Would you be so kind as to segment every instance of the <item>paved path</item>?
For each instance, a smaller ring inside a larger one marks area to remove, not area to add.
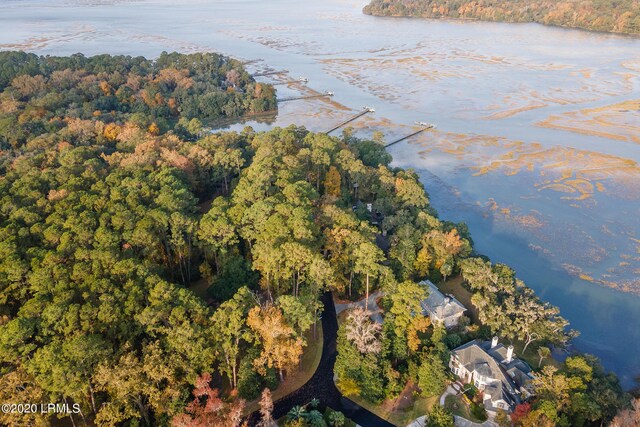
[[[481,424],[473,422],[459,416],[454,416],[454,423],[456,427],[498,427],[498,425],[492,421],[488,420]],[[427,416],[421,416],[406,426],[409,427],[425,427],[426,423]]]
[[[382,291],[378,290],[375,292],[370,294],[368,300],[367,307],[368,305],[368,310],[372,312],[371,319],[377,323],[382,324],[383,320],[382,315],[382,309],[377,305],[376,300],[383,295]],[[358,301],[347,303],[343,303],[335,304],[335,309],[337,314],[338,314],[347,309],[358,307],[365,308],[365,300],[364,298]]]
[[[293,406],[306,404],[314,398],[319,399],[322,407],[326,406],[344,413],[346,417],[351,419],[359,425],[366,427],[393,427],[393,425],[341,395],[333,380],[333,369],[336,359],[336,340],[338,327],[336,311],[331,293],[325,293],[321,299],[324,306],[322,317],[323,335],[323,349],[321,358],[318,368],[309,381],[297,390],[274,403],[273,415],[275,419],[285,416]],[[259,414],[257,411],[249,416],[248,421],[250,426],[255,426],[259,419]]]
[[[454,416],[455,426],[458,427],[498,427],[496,423],[490,420],[488,420],[480,424],[471,421],[459,416]],[[454,383],[449,385],[445,391],[440,397],[439,402],[441,406],[444,406],[445,404],[446,397],[450,395],[458,395],[460,392],[460,388],[459,384]],[[426,415],[418,418],[408,425],[407,427],[424,427],[426,423]]]
[[[421,416],[406,426],[409,427],[424,427],[426,423],[426,416]]]
[[[454,416],[455,424],[456,427],[498,427],[498,425],[494,422],[490,420],[488,420],[480,424],[481,423],[476,423],[459,416]]]
[[[458,392],[452,385],[448,385],[448,386],[444,393],[440,396],[440,401],[439,399],[440,406],[444,406],[445,404],[446,397],[450,395],[456,395],[459,393]]]

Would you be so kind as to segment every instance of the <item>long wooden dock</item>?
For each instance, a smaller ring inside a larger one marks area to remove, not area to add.
[[[369,107],[364,107],[364,109],[358,113],[341,122],[324,133],[328,134],[336,130],[357,119],[367,114],[375,111],[373,108]]]
[[[260,77],[269,76],[273,75],[284,74],[288,72],[287,70],[281,70],[279,71],[270,71],[257,73],[252,76],[255,77]]]
[[[277,102],[285,102],[297,100],[301,100],[318,98],[329,97],[333,96],[333,92],[325,92],[325,93],[310,95],[288,97],[277,99]]]
[[[383,147],[387,148],[414,136],[423,132],[427,130],[435,128],[435,126],[433,125],[428,125],[424,127],[403,137],[402,137],[387,144]]]

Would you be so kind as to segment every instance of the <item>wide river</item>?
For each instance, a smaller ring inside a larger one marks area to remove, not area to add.
[[[413,168],[420,174],[434,205],[445,219],[468,223],[477,249],[497,262],[508,263],[544,299],[560,307],[563,314],[582,335],[574,342],[580,350],[595,354],[630,387],[640,371],[640,65],[640,39],[527,24],[511,24],[379,18],[362,15],[363,0],[327,0],[313,3],[296,0],[177,0],[126,1],[121,0],[0,0],[0,49],[18,49],[53,55],[105,53],[156,56],[162,51],[217,51],[245,60],[261,59],[246,65],[251,71],[288,70],[287,74],[263,77],[263,81],[277,82],[280,98],[331,89],[334,98],[282,102],[278,116],[262,122],[247,122],[256,129],[299,123],[313,130],[325,130],[368,104],[377,111],[353,122],[354,130],[364,137],[381,130],[388,141],[411,132],[415,121],[433,122],[438,128],[391,147],[395,165]],[[286,83],[301,76],[309,78],[308,85]]]

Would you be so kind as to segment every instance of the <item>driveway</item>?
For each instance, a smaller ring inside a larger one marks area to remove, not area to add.
[[[336,312],[332,295],[326,292],[321,298],[324,308],[322,317],[323,333],[323,349],[321,358],[318,368],[309,381],[297,390],[275,402],[274,401],[273,415],[275,419],[282,417],[294,406],[307,404],[313,398],[319,399],[322,407],[327,406],[342,412],[349,418],[361,426],[370,427],[394,427],[391,423],[366,410],[347,398],[343,397],[337,389],[333,380],[333,370],[336,358],[336,341],[338,326]],[[255,426],[260,418],[258,410],[248,417],[247,421],[250,426]]]
[[[490,420],[488,420],[480,424],[471,421],[466,419],[459,416],[454,416],[455,424],[456,427],[498,427],[498,425],[494,422]]]
[[[497,424],[490,420],[488,420],[482,423],[476,423],[459,416],[454,416],[455,426],[460,427],[497,427]],[[441,395],[439,400],[440,406],[444,406],[447,396],[452,395],[456,395],[460,394],[461,390],[461,386],[457,383],[451,383],[447,388],[443,394]],[[420,417],[410,424],[408,427],[424,427],[425,418],[424,417]]]
[[[376,300],[384,294],[379,290],[375,292],[370,294],[368,300],[367,306],[369,311],[372,312],[371,317],[372,321],[377,323],[382,324],[383,320],[382,315],[382,309],[377,305]],[[339,314],[343,311],[347,309],[358,307],[365,308],[365,298],[361,299],[361,300],[349,303],[335,304],[336,313]]]
[[[459,392],[452,385],[448,385],[448,386],[444,393],[440,396],[440,401],[439,399],[440,406],[444,406],[445,404],[446,397],[450,395],[457,395]]]
[[[492,421],[488,420],[481,424],[475,423],[468,420],[464,418],[458,416],[454,416],[455,424],[456,427],[498,427],[498,425]],[[406,426],[409,427],[425,427],[426,423],[427,416],[421,416]]]
[[[426,423],[426,416],[421,416],[406,426],[409,427],[424,427]]]

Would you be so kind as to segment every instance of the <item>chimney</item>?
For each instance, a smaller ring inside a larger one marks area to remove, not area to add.
[[[494,336],[492,339],[491,346],[491,348],[493,348],[497,346],[498,344],[498,336]]]
[[[507,349],[506,363],[510,363],[512,361],[513,357],[513,352],[514,348],[513,345],[509,345]]]

